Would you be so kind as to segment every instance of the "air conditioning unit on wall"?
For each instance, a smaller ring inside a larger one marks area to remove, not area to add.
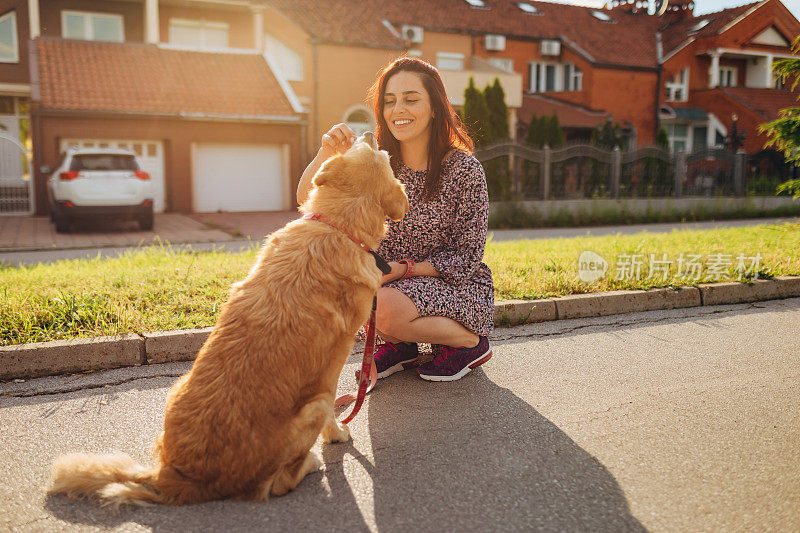
[[[419,26],[403,25],[401,29],[401,34],[403,38],[413,43],[421,43],[423,39],[423,28]]]
[[[485,46],[486,50],[496,51],[500,51],[505,50],[506,43],[505,42],[505,35],[489,34],[485,35]]]
[[[560,41],[556,40],[541,40],[540,53],[542,55],[556,56],[560,55]]]

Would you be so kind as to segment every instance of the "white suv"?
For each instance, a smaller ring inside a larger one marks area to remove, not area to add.
[[[62,162],[47,182],[47,194],[52,219],[58,232],[68,232],[76,218],[123,217],[137,220],[142,230],[147,231],[153,229],[153,193],[149,174],[143,171],[135,154],[129,150],[106,148],[83,148],[71,147],[63,155]]]

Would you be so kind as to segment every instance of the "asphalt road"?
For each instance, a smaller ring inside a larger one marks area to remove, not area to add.
[[[496,242],[526,239],[560,238],[613,235],[634,235],[642,232],[655,233],[668,233],[674,230],[692,230],[748,226],[764,224],[800,223],[800,217],[781,217],[779,218],[765,218],[673,223],[636,224],[626,225],[556,228],[489,230],[491,240]],[[67,259],[77,259],[101,257],[116,257],[126,252],[137,249],[136,247],[95,247],[93,248],[72,248],[29,251],[0,251],[0,267],[4,264],[14,266],[44,263]],[[240,239],[236,240],[205,243],[196,243],[174,244],[176,248],[195,251],[220,250],[234,253],[244,251],[252,247],[260,247],[261,240]]]
[[[239,531],[791,531],[800,531],[800,359],[796,332],[800,331],[800,298],[767,302],[629,314],[603,318],[559,321],[499,330],[493,336],[494,358],[483,367],[455,383],[429,383],[406,371],[380,382],[351,426],[354,441],[324,447],[325,470],[308,476],[294,492],[264,504],[222,501],[187,507],[122,508],[118,514],[89,502],[46,496],[42,491],[51,461],[60,453],[122,451],[147,464],[150,444],[159,432],[167,389],[189,364],[175,364],[0,384],[0,530]],[[353,355],[343,373],[341,389],[350,388],[358,359]]]

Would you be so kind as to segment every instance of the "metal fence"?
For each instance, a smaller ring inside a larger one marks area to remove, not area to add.
[[[534,199],[611,198],[701,196],[745,196],[745,172],[748,162],[748,155],[742,151],[735,154],[719,149],[707,149],[689,153],[681,152],[673,153],[658,147],[645,147],[634,151],[606,150],[591,145],[579,144],[557,149],[537,149],[519,143],[501,143],[476,151],[475,155],[483,164],[486,170],[491,199],[496,200],[511,197]]]
[[[0,215],[30,215],[33,211],[33,190],[30,170],[31,164],[30,152],[18,141],[0,132]]]

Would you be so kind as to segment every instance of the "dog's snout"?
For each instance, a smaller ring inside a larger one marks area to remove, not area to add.
[[[377,150],[377,142],[375,136],[371,131],[368,131],[363,134],[357,139],[356,143],[360,143],[362,142],[368,144],[372,149]]]

